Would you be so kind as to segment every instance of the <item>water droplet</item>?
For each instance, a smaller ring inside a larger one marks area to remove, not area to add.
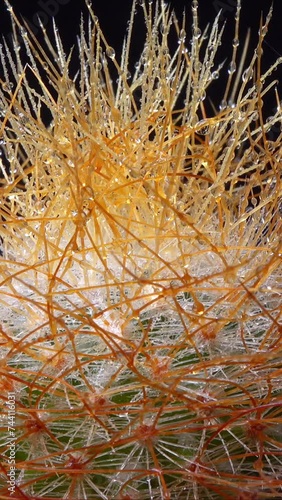
[[[233,61],[231,61],[230,65],[229,63],[228,72],[229,74],[233,74],[236,70],[236,63]]]
[[[219,78],[219,71],[215,70],[217,71],[213,71],[211,75],[211,78],[214,80]]]
[[[206,92],[204,91],[200,94],[199,98],[199,102],[203,102],[206,98]]]
[[[113,60],[115,57],[115,51],[112,47],[108,46],[106,50],[106,54],[109,58]]]
[[[180,42],[184,42],[186,37],[186,31],[183,29],[181,29],[179,35],[179,40]]]
[[[219,108],[221,111],[227,108],[227,104],[226,100],[223,99],[220,104],[219,107]]]
[[[169,29],[168,25],[164,25],[162,24],[160,28],[160,32],[164,35],[168,35],[169,31]]]
[[[193,36],[195,39],[199,39],[201,36],[202,32],[201,32],[200,28],[196,27],[193,30]]]
[[[201,135],[206,135],[210,132],[210,128],[208,123],[206,119],[205,121],[204,119],[197,123],[197,133]]]
[[[196,61],[194,65],[195,70],[196,72],[200,72],[202,68],[202,63],[200,61]]]
[[[238,47],[240,42],[239,43],[239,39],[238,38],[234,38],[232,44],[234,48]]]
[[[245,83],[249,80],[251,75],[248,67],[243,73],[242,76],[242,81]]]
[[[192,11],[193,13],[197,13],[198,7],[198,0],[193,0],[192,7]]]

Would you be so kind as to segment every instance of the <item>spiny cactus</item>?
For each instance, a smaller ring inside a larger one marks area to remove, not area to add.
[[[54,27],[54,42],[46,36],[42,47],[27,26],[21,24],[6,0],[12,16],[14,48],[5,43],[1,49],[2,73],[0,96],[2,149],[0,201],[2,252],[0,267],[1,365],[0,498],[89,500],[278,499],[282,493],[281,294],[281,106],[272,76],[281,59],[261,75],[261,54],[270,14],[260,28],[257,48],[248,67],[238,60],[239,2],[237,7],[227,82],[219,110],[208,105],[208,87],[226,68],[215,60],[223,29],[217,16],[213,25],[201,33],[197,13],[197,0],[192,3],[192,40],[188,40],[183,25],[164,2],[134,2],[121,62],[109,45],[89,4],[89,24],[82,24],[79,45],[80,70],[73,76],[70,67],[72,55],[65,54],[59,32]],[[144,13],[146,39],[140,60],[130,76],[129,59],[136,7]],[[262,110],[264,95],[270,91],[276,94],[278,108],[267,121]],[[269,137],[274,125],[278,134]]]

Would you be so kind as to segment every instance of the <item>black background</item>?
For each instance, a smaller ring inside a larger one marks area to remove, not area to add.
[[[42,19],[48,32],[52,38],[52,13],[61,34],[66,52],[76,43],[76,37],[79,33],[80,17],[82,12],[87,18],[87,9],[83,0],[12,0],[10,2],[18,16],[23,16],[34,29],[38,38],[42,38],[40,31],[36,26],[38,14]],[[282,0],[242,0],[242,5],[240,27],[240,38],[242,47],[248,28],[251,28],[251,41],[249,49],[249,61],[258,39],[258,31],[261,15],[265,18],[272,3],[274,12],[264,46],[263,70],[270,66],[282,53]],[[215,100],[220,93],[218,88],[219,84],[224,88],[226,80],[228,61],[231,55],[232,46],[231,44],[234,32],[235,0],[199,0],[199,12],[200,26],[202,31],[208,23],[212,23],[219,9],[222,8],[221,20],[226,23],[222,46],[220,48],[218,63],[227,58],[226,66],[222,69],[223,77],[216,83],[217,87],[211,90],[211,95]],[[132,0],[111,1],[107,0],[91,0],[95,14],[99,17],[100,23],[109,44],[115,48],[118,57],[121,53],[123,40],[131,10]],[[138,7],[140,14],[136,19],[131,59],[132,65],[138,58],[141,51],[144,32],[144,26],[141,13],[142,8]],[[191,8],[192,0],[171,0],[169,3],[180,19],[185,8],[187,21],[187,33],[191,24]],[[6,37],[11,31],[11,25],[9,15],[4,0],[0,0],[0,32]],[[274,97],[270,95],[266,100],[265,107],[273,107]],[[282,66],[272,77],[282,82]],[[277,86],[282,101],[282,86],[280,82]]]

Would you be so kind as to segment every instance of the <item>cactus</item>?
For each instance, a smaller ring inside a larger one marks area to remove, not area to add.
[[[89,500],[278,499],[282,495],[281,292],[281,107],[272,74],[280,59],[261,75],[262,47],[271,15],[261,24],[257,48],[249,65],[238,62],[239,1],[237,7],[228,78],[219,110],[208,106],[208,87],[222,72],[215,59],[223,30],[218,16],[210,28],[201,33],[198,21],[196,0],[192,4],[192,41],[188,43],[183,25],[164,2],[138,2],[145,21],[146,36],[143,52],[134,72],[129,75],[129,53],[134,34],[135,0],[120,62],[107,41],[89,4],[89,22],[82,25],[78,47],[80,68],[74,76],[70,67],[72,56],[65,53],[56,27],[53,41],[46,35],[42,46],[29,29],[18,20],[9,3],[5,0],[12,17],[14,50],[6,42],[0,51],[4,77],[1,81],[1,184],[0,201],[2,253],[0,267],[1,340],[0,391],[1,413],[0,440],[0,498]],[[267,121],[262,110],[264,96],[275,92],[278,107]]]

